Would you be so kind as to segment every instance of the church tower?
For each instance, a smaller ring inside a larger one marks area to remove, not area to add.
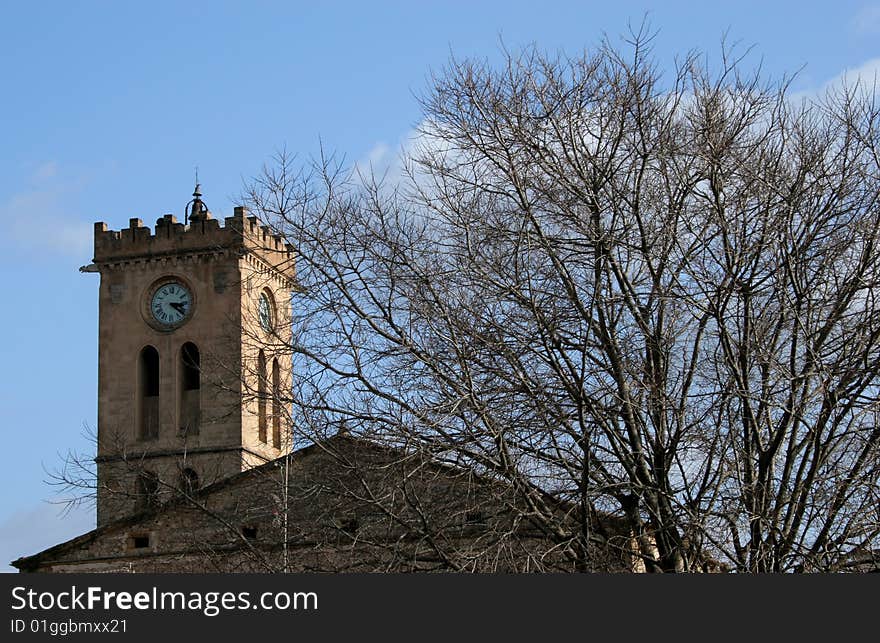
[[[113,232],[104,222],[95,223],[93,264],[87,270],[100,272],[97,489],[97,522],[99,526],[164,501],[180,491],[189,492],[290,452],[289,407],[284,403],[290,386],[290,295],[295,286],[293,249],[240,206],[222,224],[209,213],[197,184],[182,224],[171,214],[159,218],[153,232],[138,219],[130,219],[128,228]]]

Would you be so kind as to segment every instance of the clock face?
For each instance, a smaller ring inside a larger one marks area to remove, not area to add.
[[[261,326],[265,331],[269,332],[273,329],[272,308],[271,303],[268,296],[265,292],[260,294],[258,302],[258,312],[259,322]]]
[[[186,286],[175,280],[164,284],[155,290],[150,302],[150,309],[153,319],[163,326],[170,327],[181,323],[188,318],[192,309],[192,295]]]

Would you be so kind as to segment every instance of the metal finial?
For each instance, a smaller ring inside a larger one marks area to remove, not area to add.
[[[188,202],[185,208],[185,213],[184,224],[194,221],[200,220],[204,220],[208,218],[208,209],[206,205],[201,199],[202,194],[200,185],[198,182],[198,172],[196,167],[196,182],[193,194],[193,199]]]

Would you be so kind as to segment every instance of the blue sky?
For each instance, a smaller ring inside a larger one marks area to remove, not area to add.
[[[429,71],[441,68],[451,55],[498,60],[501,39],[510,50],[533,42],[544,50],[575,53],[595,45],[604,32],[615,38],[646,15],[658,33],[655,53],[665,66],[692,47],[717,54],[721,36],[754,48],[751,58],[773,76],[799,71],[793,90],[814,93],[850,69],[869,77],[880,70],[880,2],[556,2],[457,2],[99,2],[24,3],[0,0],[0,79],[4,88],[0,109],[0,268],[5,279],[0,306],[0,336],[4,340],[0,373],[0,426],[7,446],[0,471],[0,571],[15,557],[35,552],[93,527],[94,519],[90,506],[60,517],[45,475],[67,450],[90,451],[83,427],[96,425],[98,276],[78,274],[77,268],[90,262],[92,222],[102,220],[118,230],[133,216],[152,224],[163,212],[181,214],[192,190],[194,167],[198,166],[205,199],[216,216],[230,214],[243,177],[252,176],[271,153],[282,145],[306,158],[323,146],[353,162],[390,157],[421,118],[415,95],[427,87]]]

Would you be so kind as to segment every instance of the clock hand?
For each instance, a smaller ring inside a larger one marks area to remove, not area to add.
[[[170,302],[169,305],[180,313],[183,314],[185,313],[185,307],[183,303],[179,302]]]

